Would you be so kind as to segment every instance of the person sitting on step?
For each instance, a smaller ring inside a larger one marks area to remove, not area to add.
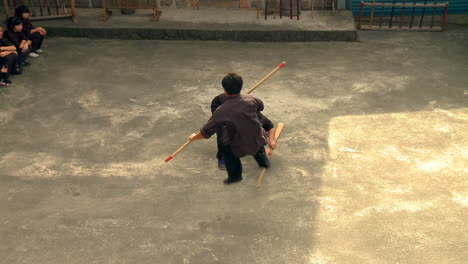
[[[23,31],[23,27],[21,19],[18,17],[10,17],[8,20],[8,24],[7,26],[8,30],[4,32],[5,38],[7,39],[16,47],[18,55],[18,64],[21,66],[28,66],[30,63],[26,61],[28,56],[31,51],[31,46],[32,42]]]
[[[15,15],[21,18],[23,27],[23,31],[32,42],[32,50],[29,55],[31,57],[38,57],[43,51],[41,48],[44,38],[47,32],[43,27],[37,27],[33,26],[30,20],[30,12],[28,6],[22,5],[17,7],[15,11]]]
[[[12,82],[9,79],[10,74],[21,74],[22,72],[20,68],[17,64],[17,59],[18,55],[16,47],[9,41],[3,37],[3,29],[0,25],[0,65],[3,65],[1,70],[2,74],[1,82],[8,85]]]

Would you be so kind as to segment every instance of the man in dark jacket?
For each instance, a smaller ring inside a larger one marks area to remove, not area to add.
[[[225,91],[228,96],[226,101],[214,111],[212,116],[199,132],[190,136],[190,141],[205,139],[210,137],[221,129],[222,131],[222,141],[221,150],[225,160],[228,177],[224,182],[226,184],[237,182],[242,180],[242,166],[240,158],[250,155],[254,157],[260,167],[268,168],[270,163],[265,150],[265,145],[270,142],[267,138],[267,134],[259,120],[258,113],[264,109],[263,101],[251,95],[240,95],[243,83],[242,77],[234,73],[229,73],[223,79],[222,84]],[[269,136],[274,138],[274,135]]]
[[[226,169],[225,161],[222,153],[223,143],[222,128],[216,132],[217,136],[217,144],[218,150],[216,155],[218,162],[218,167],[221,169]],[[272,122],[265,116],[260,112],[257,113],[260,122],[264,130],[270,135],[274,135],[276,130]],[[222,93],[213,99],[211,105],[211,109],[212,115],[217,108],[227,101],[229,97],[226,93]],[[274,148],[276,147],[276,143],[273,136],[270,136],[268,144]]]

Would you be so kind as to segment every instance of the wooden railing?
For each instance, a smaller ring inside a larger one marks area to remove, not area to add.
[[[445,31],[446,23],[447,23],[448,3],[437,3],[437,0],[432,3],[427,3],[427,0],[422,3],[417,3],[416,0],[411,3],[401,2],[403,3],[395,3],[395,0],[391,3],[386,3],[382,0],[382,2],[378,3],[374,0],[370,3],[361,2],[357,28],[364,30],[407,30],[430,31]],[[364,9],[370,9],[370,15],[364,15],[368,10]],[[426,19],[430,13],[430,20]]]
[[[72,18],[73,22],[77,23],[78,20],[76,16],[75,5],[75,0],[69,0],[69,5],[67,6],[68,2],[64,0],[56,0],[51,4],[51,0],[31,0],[27,2],[24,0],[19,1],[15,0],[9,2],[8,0],[4,0],[4,5],[7,16],[14,16],[16,7],[22,5],[28,6],[30,13],[30,21],[39,20],[55,19],[68,18]],[[14,8],[10,9],[10,6]]]

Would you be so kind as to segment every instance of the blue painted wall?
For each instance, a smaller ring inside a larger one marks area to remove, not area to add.
[[[438,3],[449,3],[449,7],[448,14],[468,14],[468,0],[451,0],[449,1],[438,1]],[[359,15],[360,4],[361,0],[351,0],[351,8],[354,15],[357,16]],[[384,16],[389,16],[393,9],[389,7],[385,7],[384,12]],[[374,16],[380,16],[382,7],[376,7],[374,11]],[[365,16],[369,16],[371,11],[371,7],[365,7],[363,12]],[[414,0],[395,0],[395,3],[414,3]],[[394,15],[398,16],[402,13],[402,8],[394,8]],[[408,16],[412,14],[412,8],[404,8],[405,16],[408,15]],[[423,13],[423,8],[415,8],[415,15],[417,16]],[[436,15],[439,15],[443,14],[443,8],[436,8]],[[425,15],[432,14],[433,8],[426,8]],[[424,0],[416,0],[416,3],[420,4],[424,4]],[[393,3],[393,0],[383,0],[385,4],[386,3]],[[372,0],[363,0],[367,3],[372,3]],[[382,0],[375,0],[376,3],[381,3]],[[433,0],[426,2],[429,3],[433,3]],[[349,1],[347,7],[349,8]]]

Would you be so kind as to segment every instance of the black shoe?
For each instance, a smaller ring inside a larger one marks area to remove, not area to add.
[[[222,159],[218,159],[218,165],[219,169],[224,170],[226,170],[226,165],[224,159],[225,158],[220,158]]]
[[[8,85],[12,83],[12,81],[7,79],[3,79],[2,81]]]
[[[16,67],[18,68],[12,70],[11,74],[16,75],[21,75],[22,73],[22,69],[20,67]]]
[[[269,168],[270,166],[270,162],[268,158],[261,163],[263,164],[259,164],[259,167],[262,168]]]
[[[28,66],[32,63],[26,62],[28,61],[24,61],[18,64],[21,66]]]
[[[234,179],[228,178],[223,181],[224,184],[231,184],[233,183],[242,181],[243,178],[241,176],[240,178]]]

